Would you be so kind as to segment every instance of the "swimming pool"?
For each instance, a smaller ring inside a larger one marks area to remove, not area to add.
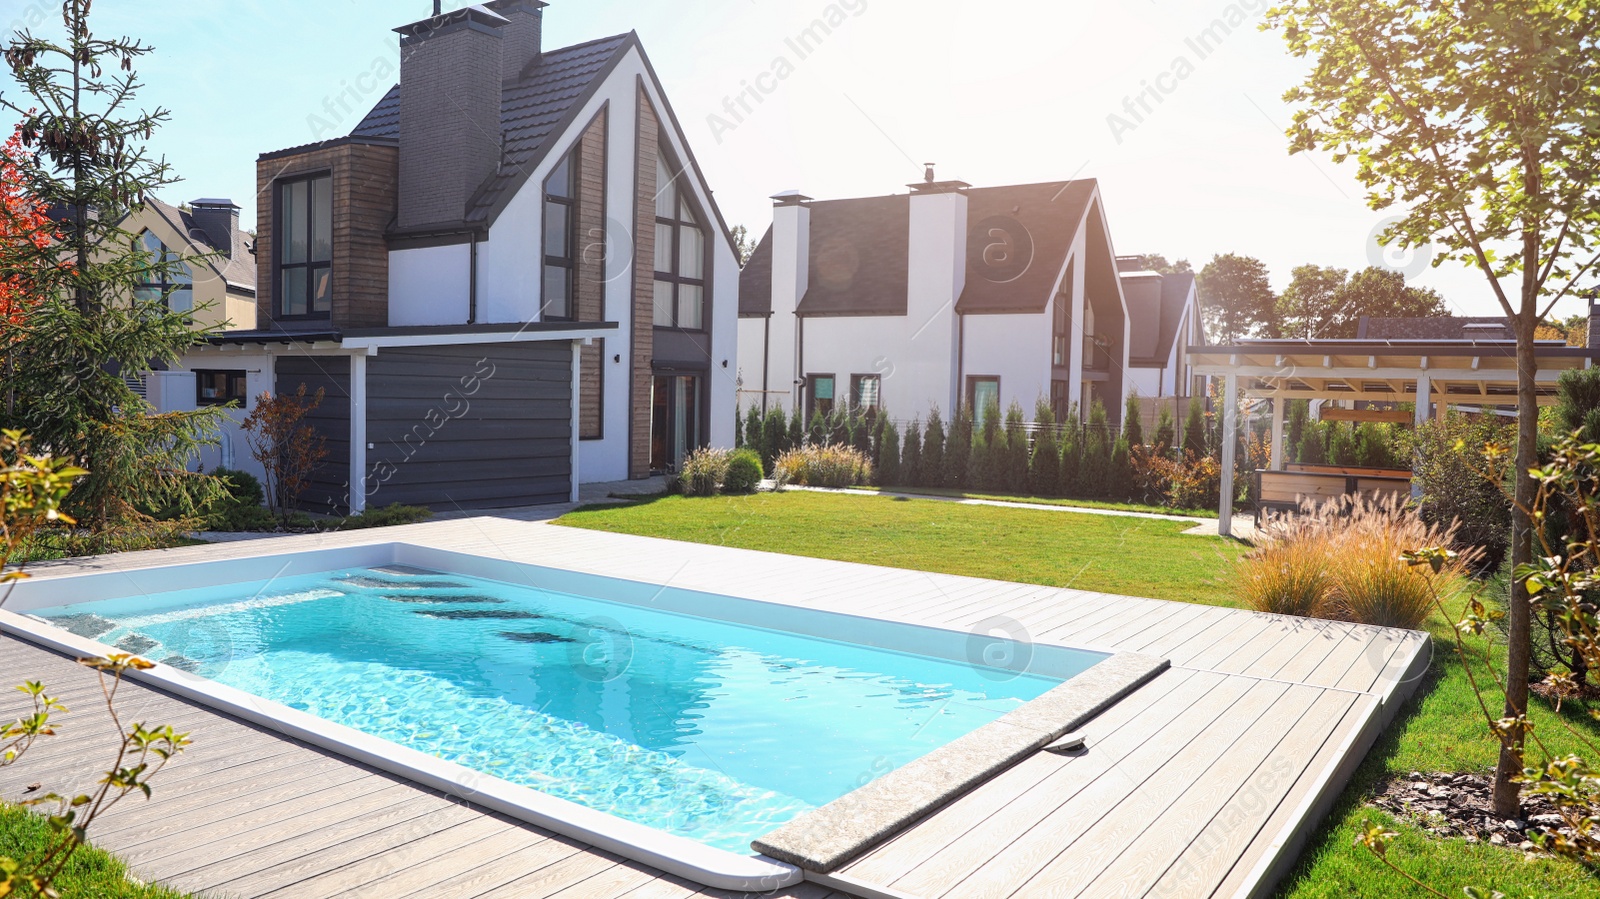
[[[263,563],[220,571],[175,570],[158,582],[184,588],[150,593],[148,575],[140,591],[99,583],[73,594],[83,602],[47,605],[37,592],[23,597],[26,612],[74,635],[164,662],[173,669],[474,772],[473,791],[501,781],[726,852],[751,856],[751,840],[1018,708],[1106,658],[1103,653],[1040,646],[1017,665],[1017,653],[973,646],[971,635],[704,594],[534,566],[506,567],[454,553],[392,548],[386,557],[307,553],[263,577]]]

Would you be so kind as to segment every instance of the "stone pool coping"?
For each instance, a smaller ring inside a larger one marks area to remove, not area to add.
[[[816,874],[831,873],[1093,718],[1170,667],[1169,660],[1139,653],[1119,652],[1011,712],[815,810],[803,814],[751,843],[757,852]]]

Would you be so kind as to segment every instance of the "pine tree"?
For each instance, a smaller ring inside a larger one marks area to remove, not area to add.
[[[1287,412],[1286,447],[1299,447],[1309,416],[1309,401],[1303,400],[1287,400]]]
[[[807,445],[818,447],[825,445],[828,441],[829,425],[827,415],[817,411],[813,411],[807,424],[807,429],[805,441]]]
[[[1208,452],[1204,414],[1200,398],[1190,397],[1183,437],[1183,446],[1184,454],[1196,459],[1204,458]]]
[[[971,437],[967,459],[967,470],[964,480],[966,489],[976,491],[991,491],[996,489],[993,477],[993,451],[981,430],[977,430]],[[947,468],[953,468],[953,461],[947,457]]]
[[[1137,395],[1130,393],[1126,401],[1125,406],[1122,436],[1126,439],[1130,447],[1142,447],[1144,443],[1142,427],[1142,406]]]
[[[766,425],[759,409],[755,404],[751,404],[747,411],[744,429],[744,439],[746,447],[752,449],[766,461],[769,455],[769,450],[767,443]]]
[[[1057,495],[1073,497],[1081,495],[1079,484],[1079,475],[1082,463],[1083,429],[1077,404],[1073,403],[1069,411],[1069,417],[1065,424],[1059,468],[1060,476]]]
[[[894,486],[900,484],[900,459],[898,430],[888,416],[879,416],[880,427],[878,428],[876,472],[879,486]]]
[[[1110,487],[1111,461],[1110,429],[1107,414],[1103,404],[1097,399],[1092,402],[1089,420],[1084,432],[1082,455],[1079,468],[1078,484],[1082,493],[1090,497],[1104,496]]]
[[[1052,408],[1048,402],[1042,399],[1037,402],[1034,422],[1036,431],[1033,449],[1029,463],[1028,492],[1036,496],[1051,496],[1059,490],[1060,470],[1060,446],[1056,432],[1056,425]]]
[[[804,442],[805,432],[800,407],[798,402],[794,408],[785,431],[781,447],[784,451],[801,448]]]
[[[964,405],[958,407],[946,442],[945,453],[945,470],[943,486],[958,490],[974,486],[971,461],[974,451],[973,425],[971,410]]]
[[[1174,447],[1175,434],[1174,421],[1170,410],[1164,404],[1159,413],[1154,443],[1155,450],[1163,455],[1171,453]]]
[[[1131,446],[1127,436],[1119,436],[1113,447],[1109,463],[1110,475],[1108,483],[1108,491],[1112,498],[1119,500],[1126,500],[1132,497],[1134,481],[1131,459]]]
[[[762,428],[762,443],[760,451],[762,456],[764,471],[773,471],[773,464],[777,457],[790,448],[785,428],[785,418],[781,405],[774,405],[767,413]]]
[[[0,342],[6,352],[8,400],[0,427],[24,430],[56,456],[72,459],[90,472],[73,490],[67,511],[98,536],[115,535],[121,548],[166,543],[184,529],[185,522],[157,522],[145,510],[174,509],[187,518],[224,494],[220,480],[190,470],[203,446],[216,444],[225,411],[219,406],[157,415],[123,376],[176,364],[205,335],[194,328],[190,312],[170,309],[167,297],[140,299],[135,290],[143,282],[173,282],[194,259],[155,259],[121,225],[148,202],[150,194],[175,181],[165,161],[152,158],[144,144],[170,118],[167,110],[140,111],[134,63],[153,49],[131,38],[102,39],[90,32],[88,0],[63,2],[64,35],[50,40],[19,31],[4,52],[6,62],[24,97],[0,99],[0,107],[19,115],[23,153],[11,159],[22,190],[36,207],[60,210],[62,221],[51,242],[9,241],[0,260],[7,282],[25,284],[27,315],[0,318]]]
[[[734,442],[735,448],[745,448],[744,416],[740,412],[736,406],[734,412]]]
[[[920,482],[922,465],[921,442],[919,430],[921,425],[914,418],[907,426],[901,457],[900,486],[917,486]]]
[[[937,406],[930,410],[928,422],[923,434],[922,453],[918,485],[930,487],[938,487],[943,485],[945,474],[945,456],[946,434]]]
[[[1019,494],[1027,491],[1029,463],[1029,446],[1024,415],[1021,406],[1013,400],[1007,410],[1004,429],[1005,449],[1003,474],[1004,480],[1004,488],[1007,492]]]

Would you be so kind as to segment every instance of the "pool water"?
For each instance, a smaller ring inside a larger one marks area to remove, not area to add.
[[[59,627],[493,776],[716,847],[747,854],[751,840],[997,718],[1059,684],[1061,680],[470,577],[393,565],[59,607],[36,613]],[[1101,656],[1085,652],[1084,669]]]

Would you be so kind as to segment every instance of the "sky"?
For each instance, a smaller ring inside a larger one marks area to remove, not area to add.
[[[902,193],[932,161],[939,177],[987,186],[1080,178],[1098,178],[1117,254],[1157,253],[1201,266],[1215,254],[1232,252],[1261,258],[1281,291],[1295,266],[1310,263],[1353,270],[1382,263],[1441,293],[1454,315],[1500,314],[1484,275],[1452,263],[1430,268],[1428,254],[1383,249],[1374,237],[1393,213],[1370,210],[1351,165],[1340,167],[1321,154],[1289,155],[1284,131],[1292,114],[1280,98],[1309,67],[1286,52],[1280,35],[1259,31],[1266,0],[1125,0],[1119,3],[1046,0],[553,0],[544,15],[546,48],[637,30],[726,219],[759,235],[771,221],[770,195],[793,189],[819,199]],[[430,0],[97,0],[91,21],[98,34],[137,36],[157,49],[140,63],[143,105],[169,108],[172,120],[150,142],[184,180],[163,192],[169,202],[228,196],[241,205],[246,224],[254,221],[256,155],[346,133],[391,84],[399,50],[393,29],[431,14]],[[59,0],[2,0],[0,25],[59,35]],[[796,39],[818,18],[838,23],[803,54]],[[746,114],[735,98],[755,84],[771,88]],[[1571,298],[1555,310],[1559,318],[1586,310]],[[0,73],[0,93],[11,98],[17,86]]]

